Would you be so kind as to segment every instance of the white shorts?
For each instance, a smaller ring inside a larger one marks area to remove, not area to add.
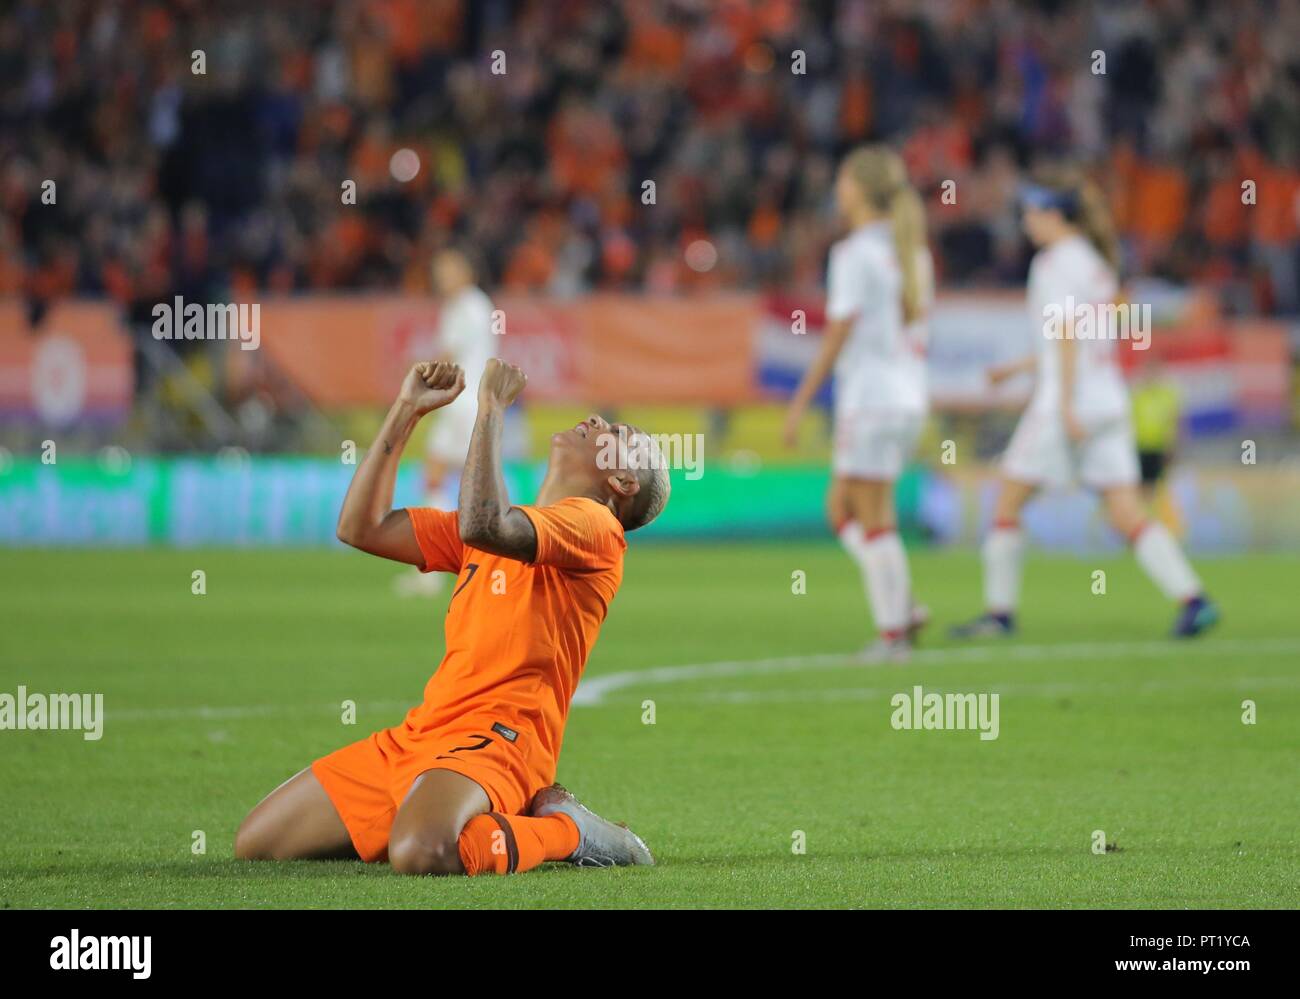
[[[1091,489],[1137,484],[1140,478],[1136,447],[1130,422],[1122,417],[1096,425],[1085,439],[1077,443],[1069,440],[1062,420],[1054,415],[1046,415],[1030,410],[1023,414],[1004,454],[1001,467],[1003,474],[1014,481],[1046,487],[1067,487],[1078,482]]]
[[[834,424],[833,471],[837,477],[894,481],[898,479],[906,463],[911,456],[925,425],[926,414],[889,411],[857,410],[836,415]]]

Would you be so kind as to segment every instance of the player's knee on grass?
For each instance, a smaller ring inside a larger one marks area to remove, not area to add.
[[[403,834],[389,842],[388,852],[390,865],[395,873],[422,876],[429,875],[440,876],[461,874],[465,873],[459,850],[459,836],[445,831],[422,831]]]
[[[249,812],[236,832],[234,850],[237,859],[251,860],[332,859],[353,857],[355,853],[349,834],[330,799],[311,770],[307,768],[271,792]]]
[[[473,817],[490,809],[489,798],[478,783],[456,772],[434,769],[421,774],[415,781],[399,809],[389,832],[388,857],[391,868],[397,873],[417,875],[448,875],[465,873],[459,850],[459,836],[466,825]]]
[[[275,837],[271,835],[266,823],[255,812],[249,814],[241,824],[235,836],[234,851],[236,859],[248,861],[286,859],[277,855]]]
[[[279,861],[310,858],[329,855],[330,851],[319,848],[311,848],[292,828],[255,809],[245,819],[235,834],[234,851],[236,859],[251,861]]]

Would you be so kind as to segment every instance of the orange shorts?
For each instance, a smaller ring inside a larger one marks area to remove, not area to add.
[[[384,729],[316,760],[311,767],[342,819],[360,858],[367,862],[386,860],[391,823],[417,777],[428,770],[445,769],[464,775],[482,786],[494,811],[503,814],[523,814],[535,792],[552,781],[530,764],[518,742],[530,737],[493,720],[459,719],[454,729],[421,731],[404,724]]]

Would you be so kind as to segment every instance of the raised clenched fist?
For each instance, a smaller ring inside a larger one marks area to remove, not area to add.
[[[453,401],[465,388],[464,371],[454,363],[442,361],[425,361],[413,365],[403,383],[399,399],[413,406],[421,416],[446,405]]]
[[[515,399],[526,385],[527,377],[518,367],[506,363],[494,357],[488,361],[479,386],[478,395],[480,405],[487,403],[507,408]]]

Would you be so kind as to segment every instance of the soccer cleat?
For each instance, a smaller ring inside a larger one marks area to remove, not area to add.
[[[950,628],[949,636],[954,639],[964,639],[998,637],[1009,637],[1015,634],[1016,629],[1014,619],[1011,614],[986,612],[973,620]]]
[[[582,805],[573,794],[557,783],[536,792],[528,813],[537,818],[562,813],[574,821],[579,833],[579,846],[567,860],[576,866],[605,868],[614,866],[653,865],[654,859],[645,843],[625,825],[609,822]]]
[[[1195,637],[1218,623],[1220,616],[1218,606],[1202,594],[1188,600],[1183,604],[1172,632],[1172,638],[1188,638]]]
[[[858,654],[858,661],[864,664],[871,665],[891,663],[900,664],[907,663],[911,659],[912,643],[907,637],[886,637],[882,636]]]

